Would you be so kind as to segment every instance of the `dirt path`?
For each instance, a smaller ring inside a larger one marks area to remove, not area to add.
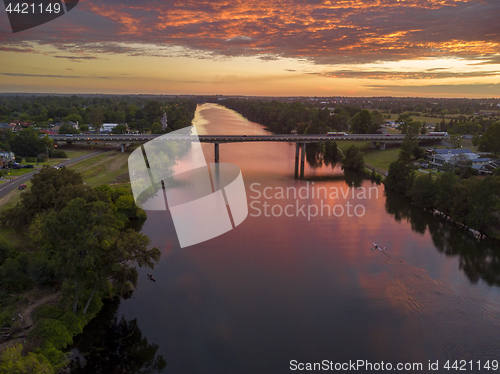
[[[28,333],[32,330],[33,326],[32,312],[38,307],[45,304],[50,303],[56,300],[61,296],[61,292],[57,292],[45,296],[31,303],[19,311],[18,312],[22,317],[20,328],[23,330],[13,333],[19,336],[6,341],[0,343],[0,352],[9,347],[18,343],[24,342],[26,337]],[[19,321],[20,319],[19,315],[16,315],[16,320]]]

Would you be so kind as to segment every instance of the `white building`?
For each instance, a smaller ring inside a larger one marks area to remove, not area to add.
[[[119,125],[118,124],[104,123],[101,127],[101,131],[108,131],[112,132],[115,127]]]

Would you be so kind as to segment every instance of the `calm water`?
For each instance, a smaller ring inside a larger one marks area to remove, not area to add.
[[[410,206],[404,198],[384,193],[384,188],[356,176],[345,178],[339,168],[306,165],[305,180],[294,180],[294,144],[266,143],[220,144],[220,162],[234,163],[241,168],[250,205],[249,216],[241,225],[224,235],[191,247],[180,249],[169,212],[150,212],[142,230],[162,252],[163,256],[154,271],[155,284],[147,279],[147,270],[140,270],[138,286],[130,299],[108,305],[76,344],[93,366],[82,372],[158,372],[161,366],[160,354],[166,362],[163,373],[290,373],[290,360],[305,363],[326,360],[341,363],[351,360],[367,360],[372,363],[422,363],[426,373],[429,360],[444,365],[445,360],[475,360],[500,359],[500,306],[499,299],[500,269],[499,252],[492,243],[478,243],[446,221]],[[219,106],[207,104],[198,108],[195,123],[200,134],[265,134],[263,127]],[[278,195],[289,187],[302,188],[302,199]],[[207,162],[213,162],[213,145],[203,144]],[[308,208],[322,210],[324,216],[307,217]],[[379,243],[385,250],[372,250],[372,242]],[[259,196],[267,186],[269,199]],[[264,214],[264,203],[269,204],[267,218]],[[288,205],[289,217],[280,213]],[[305,218],[299,209],[304,206]],[[353,205],[348,213],[346,204]]]

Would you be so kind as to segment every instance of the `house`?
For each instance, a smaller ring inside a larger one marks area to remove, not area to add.
[[[7,129],[11,129],[11,127],[9,123],[0,123],[0,130]]]
[[[4,168],[7,167],[8,164],[14,161],[15,157],[14,153],[9,151],[1,150],[0,151],[0,167]]]
[[[441,169],[445,163],[446,164],[455,165],[459,159],[464,157],[469,160],[474,160],[480,157],[468,149],[433,149],[427,156],[430,161],[430,165],[434,168]]]
[[[448,164],[454,166],[463,160],[471,162],[471,167],[476,170],[481,174],[490,174],[492,170],[498,167],[491,159],[487,158],[481,157],[468,149],[434,149],[428,153],[427,158],[430,159],[430,164],[432,168],[442,169],[444,164]]]

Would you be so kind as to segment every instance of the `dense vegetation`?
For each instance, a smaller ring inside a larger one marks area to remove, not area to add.
[[[130,129],[145,132],[151,131],[155,133],[161,131],[161,118],[166,114],[169,131],[180,129],[190,125],[197,105],[196,101],[192,99],[148,99],[141,97],[128,96],[120,97],[41,96],[0,96],[0,122],[17,122],[34,124],[39,128],[49,128],[51,124],[62,122],[77,122],[82,126],[81,131],[89,130],[87,124],[98,128],[104,123],[110,123],[127,124]],[[67,133],[72,133],[76,130],[70,130],[70,126],[66,126]]]
[[[29,336],[31,354],[19,356],[19,347],[12,348],[1,369],[8,368],[12,365],[39,365],[41,372],[52,372],[65,364],[65,355],[62,351],[100,309],[103,298],[122,296],[127,294],[136,286],[138,274],[134,265],[152,267],[161,258],[158,248],[148,249],[150,238],[131,229],[131,221],[145,219],[145,212],[137,207],[128,189],[112,189],[107,185],[92,188],[84,184],[81,175],[67,168],[56,169],[45,167],[32,178],[32,188],[22,193],[20,202],[13,208],[3,211],[0,219],[1,223],[27,234],[29,241],[28,248],[15,248],[0,241],[0,291],[5,295],[26,291],[34,287],[60,290],[62,297],[59,307],[47,306],[40,309],[35,316],[36,326]],[[12,310],[5,310],[0,317],[3,326],[9,326]]]
[[[498,213],[500,209],[500,176],[488,176],[484,178],[473,177],[469,178],[462,178],[451,172],[442,173],[436,178],[429,174],[416,175],[414,169],[401,160],[397,160],[390,165],[388,175],[385,181],[386,188],[393,190],[410,198],[413,204],[424,209],[436,210],[455,221],[463,225],[476,230],[483,234],[491,237],[500,238],[500,217]]]
[[[372,112],[355,107],[349,106],[340,106],[333,111],[327,108],[318,108],[314,106],[304,104],[300,102],[286,103],[274,100],[273,101],[251,100],[228,99],[221,104],[241,114],[250,120],[266,126],[273,132],[289,134],[291,131],[296,130],[298,134],[325,134],[329,131],[347,131],[350,127],[352,132],[357,133],[375,133],[383,123],[383,116],[377,111]]]

